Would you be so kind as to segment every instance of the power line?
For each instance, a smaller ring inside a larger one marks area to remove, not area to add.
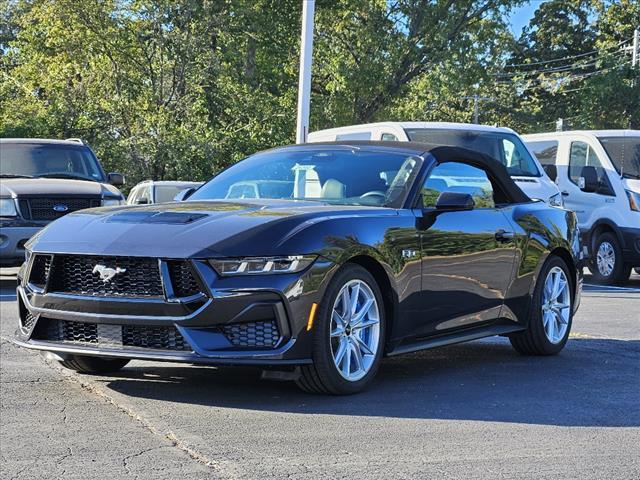
[[[587,52],[580,54],[556,59],[534,62],[527,63],[513,64],[508,64],[503,67],[505,68],[518,67],[525,66],[538,65],[557,62],[577,58],[579,58],[590,55],[600,52],[600,50],[592,50],[594,51]],[[627,43],[631,42],[631,38],[626,40],[622,41],[612,47],[608,47],[609,49],[619,47]]]
[[[605,58],[615,58],[619,59],[624,57],[626,53],[624,49],[620,49],[616,51],[604,53],[601,56],[591,59],[586,63],[577,63],[570,65],[565,65],[546,69],[525,71],[521,72],[514,72],[510,73],[506,72],[501,72],[494,74],[494,76],[509,77],[513,78],[519,76],[527,77],[528,76],[535,76],[546,73],[561,73],[567,71],[594,66],[600,61]]]

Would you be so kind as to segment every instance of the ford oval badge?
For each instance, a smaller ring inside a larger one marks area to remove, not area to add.
[[[63,204],[58,204],[53,206],[53,210],[56,212],[61,213],[68,211],[68,206]]]

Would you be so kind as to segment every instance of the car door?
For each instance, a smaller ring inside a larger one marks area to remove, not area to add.
[[[576,139],[563,146],[568,150],[568,165],[559,172],[558,183],[564,198],[565,207],[576,212],[580,228],[584,230],[589,228],[593,222],[592,215],[603,208],[612,207],[616,200],[616,196],[603,163],[591,145],[585,141]],[[599,189],[595,192],[586,192],[580,189],[580,178],[582,174],[582,169],[586,166],[595,166],[598,175]]]
[[[460,162],[449,162],[436,165],[431,172],[422,189],[422,225],[420,229],[422,265],[422,317],[419,325],[414,325],[414,331],[419,338],[459,329],[468,328],[492,321],[499,317],[506,293],[512,279],[515,257],[515,246],[512,227],[507,218],[495,204],[493,186],[486,171]],[[440,211],[435,209],[437,199],[442,192],[457,192],[471,194],[476,205],[472,210],[456,211]]]

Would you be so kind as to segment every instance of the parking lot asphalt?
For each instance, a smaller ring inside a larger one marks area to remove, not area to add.
[[[636,275],[625,289],[587,286],[568,347],[557,357],[523,357],[513,352],[506,339],[496,338],[386,359],[374,386],[365,393],[348,397],[309,396],[298,391],[293,384],[259,380],[259,370],[246,368],[216,368],[134,361],[118,375],[86,377],[64,370],[35,353],[19,348],[8,342],[15,324],[16,308],[12,277],[0,277],[1,373],[0,381],[1,421],[0,441],[2,478],[364,478],[433,478],[640,479],[640,276]]]

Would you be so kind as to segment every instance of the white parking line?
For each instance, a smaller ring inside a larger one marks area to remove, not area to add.
[[[631,287],[608,286],[593,284],[584,284],[583,288],[585,291],[598,292],[604,292],[602,293],[611,292],[617,292],[636,293],[640,293],[640,288]]]

